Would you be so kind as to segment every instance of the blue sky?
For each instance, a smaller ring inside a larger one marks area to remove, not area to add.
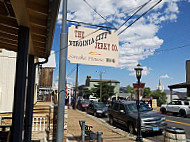
[[[99,74],[95,71],[106,71],[103,75],[103,79],[111,79],[120,81],[122,88],[137,81],[134,75],[134,68],[138,63],[142,64],[143,70],[142,82],[146,83],[146,87],[150,87],[152,90],[156,89],[160,78],[162,85],[166,90],[168,85],[185,82],[186,73],[185,68],[185,61],[190,59],[190,42],[189,38],[190,34],[190,1],[186,0],[164,0],[147,14],[119,36],[120,45],[119,62],[118,68],[88,65],[79,65],[79,85],[85,84],[86,75],[89,75],[95,79],[99,78]],[[87,2],[110,22],[114,24],[115,27],[119,27],[134,11],[131,11],[144,3],[148,0],[104,0],[106,1],[98,0],[87,0]],[[89,23],[106,25],[108,24],[87,5],[81,0],[68,0],[68,20],[75,20]],[[60,25],[62,16],[61,13],[62,9],[60,7],[60,14],[59,14],[56,26],[52,50],[58,51],[60,47],[60,37],[61,27]],[[67,60],[67,82],[74,83],[76,71],[74,69],[77,64],[72,64]],[[58,67],[59,63],[59,51],[56,55],[56,61],[57,67],[54,71],[54,83],[57,84],[59,71]],[[158,1],[153,0],[133,18],[135,18],[140,15]],[[121,28],[125,28],[128,23]],[[67,26],[71,26],[69,22]],[[111,15],[107,17],[106,15]]]

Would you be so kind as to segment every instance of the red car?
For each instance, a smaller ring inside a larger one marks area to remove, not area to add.
[[[82,99],[84,100],[79,100],[77,105],[77,109],[85,111],[83,110],[87,110],[86,109],[88,106],[90,102],[90,100],[88,100]]]

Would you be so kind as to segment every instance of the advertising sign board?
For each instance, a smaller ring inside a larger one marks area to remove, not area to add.
[[[119,43],[118,37],[116,33],[115,32],[111,32],[111,33],[107,31],[94,29],[90,28],[87,28],[79,26],[77,29],[76,26],[72,25],[69,29],[68,40],[68,60],[72,63],[84,64],[93,65],[109,66],[116,67],[118,63]]]

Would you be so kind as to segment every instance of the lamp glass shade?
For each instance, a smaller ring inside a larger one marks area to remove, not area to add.
[[[136,70],[136,74],[137,78],[141,78],[141,71],[143,70]]]
[[[136,73],[137,80],[138,79],[142,78],[141,77],[143,68],[142,68],[140,64],[139,63],[135,69]]]

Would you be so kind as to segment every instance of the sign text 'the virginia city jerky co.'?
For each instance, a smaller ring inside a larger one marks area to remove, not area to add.
[[[69,29],[69,33],[68,50],[68,59],[71,63],[75,63],[92,65],[111,66],[115,67],[118,63],[119,43],[117,34],[113,32],[111,34],[107,31],[94,29],[81,27],[76,28],[75,26],[71,26]]]

